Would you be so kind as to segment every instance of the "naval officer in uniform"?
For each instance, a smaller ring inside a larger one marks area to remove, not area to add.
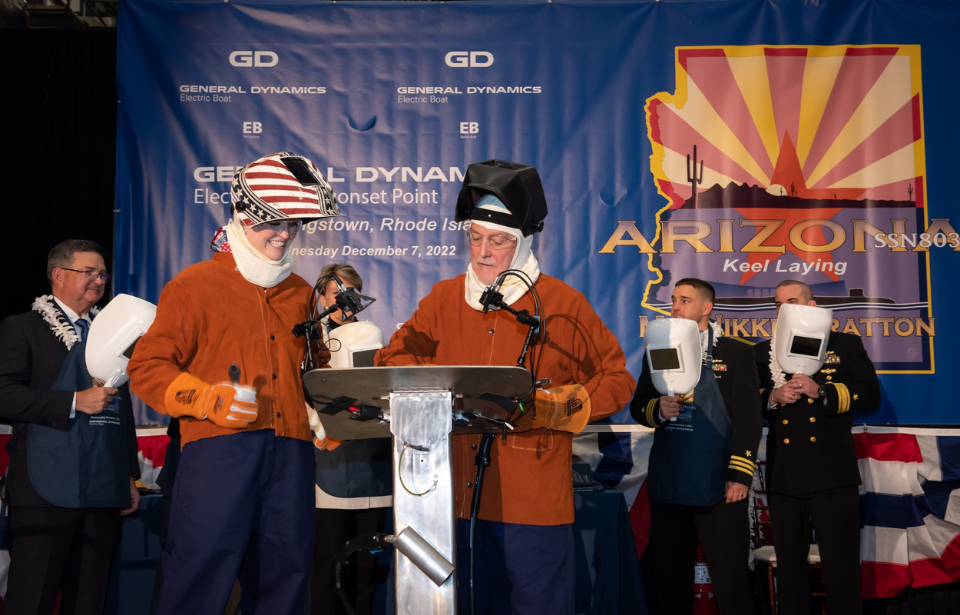
[[[812,521],[819,546],[827,604],[830,612],[857,615],[861,612],[859,543],[860,533],[859,494],[860,477],[857,457],[851,432],[854,412],[872,409],[880,404],[880,388],[874,367],[858,336],[833,332],[828,339],[825,363],[814,377],[784,374],[777,361],[771,339],[754,347],[762,388],[761,393],[769,424],[767,444],[767,487],[774,544],[777,556],[779,605],[782,615],[806,614],[810,612],[810,594],[807,582],[807,563]],[[775,289],[775,301],[778,312],[783,304],[816,305],[810,287],[801,281],[784,280]]]
[[[697,321],[703,353],[700,379],[691,399],[660,395],[652,382],[649,365],[645,360],[630,412],[639,423],[656,428],[649,464],[649,492],[651,513],[654,592],[660,614],[691,614],[693,610],[693,567],[699,537],[711,575],[721,615],[740,615],[753,612],[752,588],[748,566],[749,551],[748,490],[755,468],[755,457],[762,430],[761,404],[756,387],[760,381],[750,345],[742,340],[722,336],[719,325],[710,319],[716,294],[711,284],[691,277],[677,281],[672,294],[672,317]]]

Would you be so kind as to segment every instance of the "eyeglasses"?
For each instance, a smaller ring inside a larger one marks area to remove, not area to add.
[[[514,248],[518,239],[514,236],[502,234],[489,235],[485,236],[470,230],[467,234],[472,247],[480,247],[486,241],[492,250],[499,251]]]
[[[286,231],[292,235],[298,233],[302,226],[302,220],[284,219],[265,222],[254,226],[253,229],[256,233],[265,230],[270,230],[278,233]]]
[[[73,269],[71,268],[61,267],[61,269],[78,273],[84,275],[86,281],[90,281],[96,278],[100,278],[103,283],[107,283],[111,276],[107,271],[103,270],[88,269],[82,270]]]

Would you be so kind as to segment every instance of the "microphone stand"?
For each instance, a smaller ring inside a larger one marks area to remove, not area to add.
[[[486,289],[481,296],[480,301],[483,306],[483,312],[486,313],[491,306],[508,312],[514,315],[519,323],[526,325],[530,328],[525,339],[521,354],[517,361],[517,365],[523,367],[525,362],[528,351],[534,337],[539,332],[540,326],[540,317],[536,315],[531,315],[527,309],[516,310],[504,302],[502,293],[498,291],[499,285],[495,284]]]
[[[305,371],[313,368],[315,361],[310,345],[311,340],[321,338],[320,334],[315,334],[317,323],[330,314],[340,309],[352,317],[370,305],[376,299],[360,295],[353,287],[345,287],[337,276],[332,277],[337,283],[339,291],[335,298],[335,303],[319,314],[313,319],[295,325],[292,330],[293,334],[298,338],[306,336],[305,363],[301,368]]]
[[[337,310],[341,310],[353,317],[374,302],[374,298],[361,295],[352,287],[346,287],[338,276],[328,276],[336,283],[338,291],[334,305],[327,308],[314,319],[309,320],[294,326],[293,331],[294,335],[299,338],[315,327],[318,322],[328,315]],[[321,282],[327,281],[325,277]],[[311,312],[314,305],[311,304]]]
[[[482,487],[486,468],[491,464],[491,448],[496,436],[496,433],[485,433],[482,438],[476,458],[477,472],[474,485],[475,487],[472,500],[469,530],[469,548],[470,554],[469,581],[470,615],[474,615],[476,607],[475,592],[475,537],[476,525],[480,504]]]
[[[470,558],[469,577],[470,615],[474,615],[476,610],[475,589],[475,541],[476,523],[480,507],[481,493],[486,468],[491,464],[491,454],[492,445],[496,437],[497,433],[484,433],[475,460],[477,468],[472,501],[469,531],[469,544]],[[528,310],[516,310],[503,301],[503,296],[499,289],[505,276],[501,274],[497,281],[485,290],[480,299],[485,314],[491,306],[513,314],[518,322],[529,327],[517,365],[524,366],[529,348],[535,336],[540,331],[540,317],[536,315],[531,315]],[[502,432],[504,441],[506,440],[506,426]]]
[[[343,308],[337,303],[327,308],[314,319],[308,320],[294,326],[292,331],[296,338],[305,337],[323,318],[336,311]],[[309,338],[313,336],[308,336]]]

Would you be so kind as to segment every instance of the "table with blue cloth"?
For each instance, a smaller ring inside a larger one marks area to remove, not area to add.
[[[574,526],[576,557],[576,614],[581,615],[631,614],[646,615],[647,607],[628,511],[623,495],[617,491],[575,493],[575,519]]]

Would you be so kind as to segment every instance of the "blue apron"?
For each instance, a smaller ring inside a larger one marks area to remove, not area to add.
[[[682,407],[681,416],[656,430],[649,460],[649,498],[654,501],[694,506],[710,506],[720,501],[725,495],[725,469],[728,465],[730,454],[728,439],[730,420],[710,362],[702,362],[700,379],[694,391],[693,402]],[[714,346],[713,331],[708,327],[708,356],[712,356]]]
[[[125,508],[130,506],[130,470],[126,435],[129,417],[120,409],[120,392],[101,414],[91,415],[77,411],[64,431],[32,423],[27,433],[27,466],[30,479],[38,494],[51,504],[65,508]],[[93,379],[87,370],[85,360],[85,342],[78,342],[73,345],[62,366],[52,390],[80,391],[92,387]]]
[[[346,441],[332,451],[315,450],[316,472],[316,484],[327,494],[342,498],[392,496],[393,473],[392,468],[392,438],[376,438]]]

